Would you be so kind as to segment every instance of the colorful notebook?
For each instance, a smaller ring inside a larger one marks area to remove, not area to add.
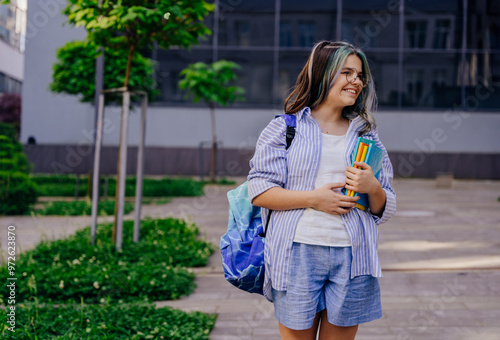
[[[357,143],[351,156],[352,166],[356,166],[354,164],[355,161],[368,163],[372,169],[376,178],[378,178],[385,156],[385,151],[381,149],[375,145],[375,141],[370,140],[360,137],[358,137]],[[368,206],[368,194],[359,194],[350,190],[346,190],[344,195],[351,196],[361,196],[355,207],[362,210],[366,210]]]

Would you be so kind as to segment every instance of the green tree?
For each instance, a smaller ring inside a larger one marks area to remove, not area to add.
[[[52,92],[58,93],[62,93],[81,96],[80,101],[83,102],[93,103],[95,96],[95,60],[100,52],[97,46],[88,41],[72,41],[57,50],[57,60],[53,67],[53,80],[49,87]],[[141,87],[148,95],[151,98],[156,95],[152,61],[137,53],[134,56],[131,66],[131,73],[129,83],[131,87],[136,88]],[[105,48],[105,56],[104,83],[107,88],[117,88],[123,86],[125,75],[125,68],[127,64],[127,54],[115,49]],[[112,102],[121,100],[116,96],[111,98]]]
[[[127,0],[116,1],[104,0],[68,0],[69,6],[63,11],[68,17],[68,21],[77,27],[84,26],[88,32],[87,40],[98,46],[103,46],[127,52],[127,61],[123,83],[123,87],[128,87],[130,82],[130,75],[133,58],[137,50],[151,48],[153,42],[157,42],[160,47],[167,49],[172,46],[187,47],[197,43],[199,39],[212,32],[204,25],[203,20],[206,15],[214,9],[214,5],[201,0],[151,0],[147,1]]]
[[[229,103],[239,100],[243,100],[244,89],[236,86],[230,86],[231,82],[237,79],[237,74],[233,71],[241,68],[237,63],[224,60],[220,60],[211,64],[207,64],[200,62],[192,64],[179,73],[183,77],[179,82],[179,87],[192,95],[194,102],[204,101],[210,109],[212,129],[212,143],[211,162],[210,177],[212,182],[215,182],[215,170],[217,143],[215,112],[215,104],[225,106]]]
[[[202,0],[149,0],[145,1],[131,0],[68,0],[68,5],[63,11],[68,17],[69,23],[78,27],[84,27],[87,31],[87,42],[93,46],[102,46],[106,49],[120,51],[127,57],[122,86],[128,91],[130,86],[134,85],[131,76],[133,61],[138,50],[150,49],[155,42],[160,48],[167,49],[173,46],[188,48],[211,32],[203,23],[204,18],[214,9],[214,5]],[[123,225],[117,225],[118,216],[115,212],[115,225],[113,239],[116,243],[117,249],[121,249],[121,240],[116,237],[118,228],[122,229]],[[118,167],[118,182],[123,183],[124,179],[123,171]],[[123,199],[117,190],[116,204]],[[128,108],[122,103],[122,112],[127,112]],[[124,146],[120,141],[119,149],[123,150]]]

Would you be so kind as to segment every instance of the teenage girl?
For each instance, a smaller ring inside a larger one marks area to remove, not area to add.
[[[385,150],[379,139],[372,113],[376,104],[375,89],[366,57],[362,51],[345,42],[322,41],[316,44],[299,76],[294,90],[285,102],[285,113],[296,116],[296,133],[290,147],[286,150],[286,124],[283,118],[276,118],[264,129],[258,141],[255,154],[250,163],[249,184],[249,196],[254,205],[262,207],[262,220],[266,221],[268,209],[274,211],[268,227],[265,246],[265,274],[264,294],[274,305],[282,339],[315,339],[318,333],[320,339],[354,339],[359,325],[382,317],[378,277],[382,276],[377,251],[378,225],[388,220],[396,211],[396,197],[392,187],[393,170],[387,152],[379,176],[375,177],[371,167],[363,162],[355,162],[356,167],[351,166],[351,156],[359,136],[375,141],[378,147]],[[359,198],[343,195],[344,189],[368,194],[369,208],[364,211],[354,207]]]

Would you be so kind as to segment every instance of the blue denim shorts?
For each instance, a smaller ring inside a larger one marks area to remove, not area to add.
[[[308,329],[312,327],[316,313],[326,309],[328,320],[331,324],[344,327],[356,325],[374,320],[382,317],[379,282],[377,278],[369,275],[350,278],[352,255],[351,247],[332,247],[293,243],[289,268],[286,291],[272,290],[276,318],[285,327],[296,330]]]

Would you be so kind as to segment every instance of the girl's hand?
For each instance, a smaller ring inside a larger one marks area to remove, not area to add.
[[[359,169],[354,167],[348,167],[345,173],[346,177],[346,184],[345,188],[359,193],[363,193],[372,194],[376,192],[381,188],[379,181],[375,177],[371,167],[367,164],[363,162],[355,162],[354,164],[362,168],[363,169]]]
[[[313,190],[312,194],[314,195],[313,203],[311,207],[316,210],[324,212],[335,215],[339,215],[348,213],[356,204],[356,202],[360,197],[351,197],[336,193],[332,190],[338,188],[342,188],[345,186],[345,182],[343,183],[330,183],[323,186],[317,189]]]

